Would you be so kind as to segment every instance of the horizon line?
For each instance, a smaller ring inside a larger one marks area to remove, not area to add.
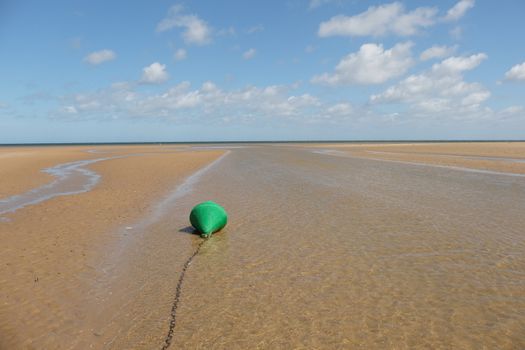
[[[525,142],[525,139],[373,139],[371,140],[256,140],[250,140],[202,141],[132,141],[114,142],[110,141],[94,142],[40,142],[18,143],[0,143],[0,147],[21,146],[72,146],[95,145],[150,145],[173,144],[238,144],[245,143],[252,144],[261,143],[265,144],[274,143],[444,143],[449,142],[453,143],[468,142]]]

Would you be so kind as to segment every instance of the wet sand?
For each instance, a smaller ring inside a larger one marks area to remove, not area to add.
[[[96,155],[85,152],[80,152],[78,148],[62,147],[58,153],[54,147],[43,147],[39,150],[32,147],[6,147],[0,149],[0,177],[2,180],[0,183],[0,198],[4,198],[12,195],[19,194],[47,183],[53,180],[53,176],[40,171],[41,169],[48,168],[56,164],[69,162],[77,160],[96,158]]]
[[[28,190],[52,180],[51,176],[40,172],[39,166],[49,167],[59,163],[82,159],[95,159],[104,156],[124,156],[92,164],[89,168],[102,176],[98,185],[91,191],[75,195],[58,197],[3,215],[0,224],[0,235],[2,243],[0,289],[0,349],[35,348],[73,348],[80,333],[91,327],[86,303],[95,298],[94,289],[105,267],[99,265],[102,260],[106,261],[104,246],[121,239],[122,235],[131,235],[133,231],[121,233],[120,228],[148,215],[157,201],[178,185],[183,179],[221,155],[222,151],[199,151],[181,152],[184,148],[177,150],[158,147],[117,147],[108,149],[104,147],[44,147],[17,150],[21,156],[0,157],[0,168],[10,175],[9,180],[14,186],[3,186],[10,191],[1,192],[12,194],[11,189]],[[0,154],[13,153],[13,148],[2,149]],[[104,153],[86,153],[94,149]]]
[[[525,159],[524,143],[456,144],[429,145],[252,145],[224,150],[201,147],[185,159],[194,166],[186,172],[198,174],[184,180],[167,176],[186,153],[116,159],[89,166],[103,177],[90,192],[53,199],[9,214],[10,222],[0,224],[0,234],[10,240],[2,254],[1,299],[0,348],[49,348],[146,349],[161,348],[167,332],[176,284],[184,263],[202,240],[188,229],[187,215],[194,204],[211,198],[226,206],[231,220],[224,231],[207,240],[187,271],[171,348],[266,349],[387,349],[476,349],[481,348],[518,349],[525,348],[525,216],[525,181],[516,159]],[[468,169],[488,169],[493,172],[473,172]],[[164,161],[171,156],[174,164]]]
[[[499,143],[473,142],[471,143],[431,143],[397,144],[319,144],[315,147],[322,149],[330,149],[345,152],[350,156],[406,162],[455,167],[463,167],[473,169],[520,174],[525,174],[525,142],[503,142]]]

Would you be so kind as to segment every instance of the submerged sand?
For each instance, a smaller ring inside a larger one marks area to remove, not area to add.
[[[468,143],[404,143],[398,144],[394,143],[384,144],[319,144],[315,146],[322,149],[331,149],[345,152],[350,156],[406,162],[455,167],[463,167],[473,169],[520,174],[525,174],[525,142],[470,142]]]
[[[518,349],[525,347],[525,240],[523,236],[525,201],[525,180],[521,160],[525,158],[525,143],[442,143],[438,144],[364,144],[236,145],[226,156],[228,145],[218,148],[172,146],[96,147],[101,153],[85,153],[94,147],[20,149],[32,160],[15,166],[30,171],[35,180],[29,182],[2,153],[13,149],[0,149],[0,168],[21,184],[1,186],[25,191],[48,180],[33,163],[39,161],[45,167],[90,156],[132,155],[136,156],[101,161],[88,166],[103,177],[89,192],[55,198],[5,215],[10,221],[0,221],[0,235],[3,245],[0,274],[0,349],[37,348],[160,349],[166,337],[174,295],[182,267],[202,240],[188,228],[188,213],[194,204],[212,198],[226,207],[231,219],[225,230],[207,240],[187,271],[171,348],[220,349],[284,349],[485,348]]]

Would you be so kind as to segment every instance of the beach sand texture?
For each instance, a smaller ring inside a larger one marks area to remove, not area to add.
[[[88,167],[102,176],[99,183],[93,190],[76,195],[56,197],[38,204],[2,216],[0,235],[2,242],[0,289],[1,310],[0,327],[0,349],[31,348],[68,348],[76,346],[86,347],[86,343],[76,345],[76,337],[85,330],[83,321],[88,320],[90,309],[85,306],[106,296],[92,294],[100,277],[108,266],[101,266],[100,260],[110,261],[104,254],[111,256],[115,251],[105,250],[109,242],[122,241],[122,236],[134,234],[124,227],[149,214],[155,203],[186,177],[222,154],[221,151],[196,151],[184,152],[184,146],[178,149],[159,147],[43,147],[39,148],[1,149],[0,154],[0,168],[8,181],[2,181],[2,194],[13,195],[12,189],[28,190],[51,181],[52,176],[39,172],[41,168],[82,159],[95,159],[107,157],[122,157],[94,163]],[[94,149],[97,153],[87,153]]]
[[[205,242],[187,271],[171,348],[266,349],[311,348],[352,349],[485,348],[516,349],[525,348],[525,195],[525,143],[440,143],[432,144],[265,144],[198,146],[129,146],[0,148],[0,168],[12,184],[2,183],[0,193],[7,197],[41,185],[52,178],[39,172],[40,168],[83,159],[123,156],[86,165],[101,178],[88,192],[54,198],[2,215],[0,234],[3,245],[0,261],[0,349],[47,348],[144,349],[161,348],[167,333],[174,293],[183,264],[202,240],[190,230],[187,216],[193,205],[212,198],[227,209],[230,219],[228,227]]]

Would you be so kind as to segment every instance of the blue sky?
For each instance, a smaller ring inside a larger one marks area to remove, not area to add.
[[[403,1],[395,2],[338,0],[240,1],[23,1],[5,0],[0,3],[0,77],[0,143],[54,142],[254,140],[347,139],[523,139],[525,134],[525,47],[523,43],[525,3],[519,0],[492,1],[486,0]]]

